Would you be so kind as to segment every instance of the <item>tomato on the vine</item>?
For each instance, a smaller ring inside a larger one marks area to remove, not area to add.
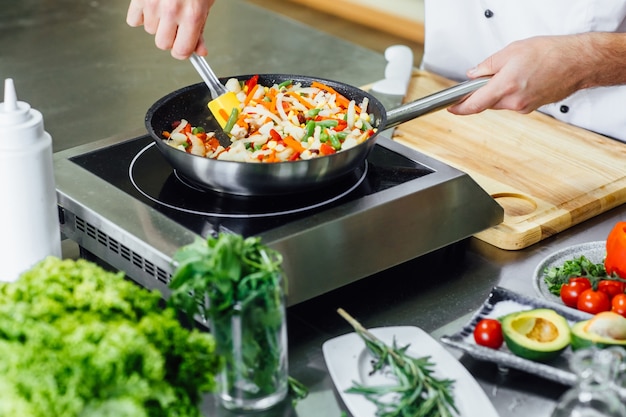
[[[587,289],[581,293],[578,299],[577,307],[579,310],[594,314],[605,311],[609,311],[611,308],[611,302],[608,295],[605,293],[600,291],[596,291],[591,288]]]
[[[476,326],[473,333],[475,342],[479,345],[495,349],[497,349],[501,347],[503,343],[503,336],[501,324],[498,320],[486,318],[479,321]]]
[[[626,294],[622,293],[614,296],[611,301],[611,311],[626,317]]]
[[[611,300],[616,294],[623,294],[625,289],[625,285],[623,282],[615,280],[599,280],[597,290],[600,291],[605,292]]]
[[[564,304],[570,307],[577,308],[578,300],[581,293],[586,290],[592,287],[591,283],[589,279],[584,277],[574,277],[570,278],[567,284],[562,285],[560,292],[560,297]]]

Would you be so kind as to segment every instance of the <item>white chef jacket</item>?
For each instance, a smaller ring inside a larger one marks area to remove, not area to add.
[[[515,40],[544,35],[559,35],[589,32],[626,32],[626,0],[425,0],[425,46],[422,67],[426,70],[457,80],[464,80],[466,71]],[[626,142],[626,86],[602,87],[581,90],[560,102],[543,106],[539,110],[565,122]]]

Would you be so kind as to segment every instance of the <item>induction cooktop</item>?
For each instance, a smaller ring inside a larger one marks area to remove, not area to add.
[[[145,131],[106,139],[55,154],[55,171],[62,233],[86,251],[126,274],[142,286],[159,290],[167,297],[169,293],[167,285],[174,269],[171,258],[176,249],[197,239],[222,232],[261,237],[262,241],[283,253],[285,271],[289,280],[288,305],[295,304],[459,241],[502,221],[503,209],[466,174],[436,160],[379,135],[376,145],[362,166],[329,187],[311,192],[295,192],[282,196],[241,197],[205,190],[182,176],[168,164]]]

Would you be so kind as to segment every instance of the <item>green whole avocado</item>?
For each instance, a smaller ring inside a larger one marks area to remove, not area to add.
[[[553,310],[545,308],[541,308],[512,313],[500,318],[505,343],[511,352],[520,357],[539,362],[549,361],[559,355],[570,343],[570,327],[566,319]]]

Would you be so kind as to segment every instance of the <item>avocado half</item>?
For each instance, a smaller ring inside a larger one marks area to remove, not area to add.
[[[570,343],[570,327],[566,319],[553,310],[542,308],[512,313],[500,318],[505,342],[510,351],[516,355],[530,360],[543,362],[552,359],[560,354]]]
[[[603,312],[597,314],[591,319],[575,323],[571,329],[571,345],[574,350],[595,346],[601,348],[617,345],[626,347],[626,318],[614,312]]]

